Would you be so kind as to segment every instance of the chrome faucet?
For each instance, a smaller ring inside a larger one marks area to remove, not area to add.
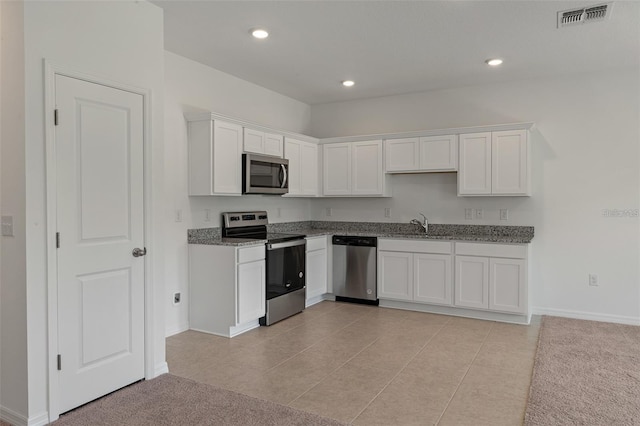
[[[414,224],[422,226],[424,229],[426,235],[428,232],[428,221],[426,217],[423,213],[421,213],[419,214],[423,217],[423,221],[421,222],[417,219],[413,219],[409,222],[412,224]]]

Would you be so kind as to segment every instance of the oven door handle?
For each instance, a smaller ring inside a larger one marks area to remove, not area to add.
[[[296,240],[279,243],[267,244],[266,247],[267,250],[273,250],[290,247],[305,245],[307,240],[303,239],[299,239],[301,240]]]

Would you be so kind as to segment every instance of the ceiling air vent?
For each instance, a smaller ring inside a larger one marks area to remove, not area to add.
[[[559,28],[592,22],[596,22],[605,20],[610,16],[611,12],[612,3],[608,3],[599,5],[569,10],[558,12],[557,17],[557,24]]]

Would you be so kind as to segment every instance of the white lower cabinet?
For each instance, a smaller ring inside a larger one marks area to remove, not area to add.
[[[265,259],[241,264],[237,265],[237,324],[243,324],[261,317],[265,315],[265,302],[266,298],[265,291],[266,291],[265,280],[266,273],[265,266]]]
[[[524,245],[506,245],[486,243],[456,243],[455,252],[455,306],[518,314],[528,314],[528,296],[527,269],[528,247]]]
[[[529,321],[528,292],[528,244],[518,244],[451,242],[407,239],[403,240],[385,239],[379,238],[378,243],[378,296],[383,306],[524,323]]]
[[[328,292],[327,279],[327,236],[311,237],[307,238],[306,269],[306,301],[307,307],[322,300],[322,296]]]
[[[378,246],[378,298],[444,305],[451,305],[452,273],[451,269],[452,251],[452,244],[448,242],[379,239]]]
[[[189,328],[195,330],[228,337],[232,337],[248,330],[259,326],[258,319],[265,315],[265,245],[243,247],[189,244]]]

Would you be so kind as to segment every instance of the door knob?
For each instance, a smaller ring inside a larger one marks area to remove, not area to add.
[[[132,252],[132,254],[134,257],[138,257],[145,256],[147,252],[146,247],[142,249],[138,248],[134,248]]]

